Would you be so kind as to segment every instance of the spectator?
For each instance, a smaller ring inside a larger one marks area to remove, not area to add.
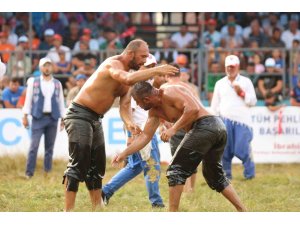
[[[100,43],[99,49],[101,50],[105,50],[112,51],[117,49],[121,49],[123,48],[122,44],[117,36],[117,32],[113,29],[108,27],[104,29],[104,33],[103,35],[105,39],[105,40],[101,45]]]
[[[253,57],[253,62],[255,66],[255,74],[260,74],[264,72],[265,71],[265,67],[264,66],[261,62],[262,62],[262,56],[259,54],[254,54]]]
[[[89,51],[89,46],[88,39],[84,38],[86,36],[82,36],[82,37],[79,44],[80,51],[74,54],[72,58],[72,65],[74,68],[74,70],[76,70],[81,67],[84,66],[84,61],[88,59],[89,60],[90,60],[92,66],[95,67],[96,67],[97,60],[96,55]]]
[[[99,28],[97,20],[97,13],[93,12],[85,12],[84,15],[85,19],[82,23],[81,26],[85,28],[87,28],[91,31],[92,31],[91,37],[96,38],[99,36]]]
[[[257,81],[259,77],[260,76],[256,74],[255,71],[255,64],[253,62],[249,62],[246,67],[246,76],[250,79],[254,86],[255,88],[257,85]]]
[[[230,23],[228,23],[226,27],[227,27],[228,31],[228,32],[224,33],[226,34],[221,33],[221,46],[224,48],[228,48],[232,49],[234,48],[238,48],[242,47],[243,43],[243,40],[241,35],[236,32],[236,24],[232,22]]]
[[[276,95],[277,96],[283,94],[281,93],[282,91],[283,86],[282,77],[277,75],[279,75],[279,74],[275,72],[276,67],[276,63],[274,59],[272,58],[268,58],[265,62],[266,71],[264,75],[260,76],[258,80],[258,90],[257,94],[260,99],[264,99],[268,91],[269,91]]]
[[[285,48],[285,44],[281,39],[281,30],[279,28],[275,27],[272,32],[272,36],[266,39],[262,46],[264,47],[273,48]]]
[[[205,31],[202,37],[203,41],[204,39],[205,47],[208,48],[215,48],[220,46],[221,39],[221,35],[219,31],[216,30],[216,26],[217,24],[216,20],[211,18],[207,22],[207,31]]]
[[[265,33],[268,37],[271,37],[273,35],[274,31],[274,29],[279,29],[281,32],[284,29],[282,25],[280,24],[278,14],[273,12],[269,12],[267,16],[268,16],[267,18],[262,21],[262,25]]]
[[[213,61],[210,66],[207,76],[207,97],[210,104],[211,102],[215,85],[217,81],[221,79],[224,75],[221,73],[220,66],[219,62],[215,61]]]
[[[8,69],[8,73],[9,75],[14,77],[18,77],[22,85],[24,80],[19,78],[25,78],[23,77],[31,74],[31,58],[25,54],[24,50],[22,46],[17,46],[14,53],[13,53],[8,62],[7,69]]]
[[[9,61],[10,56],[12,52],[15,48],[15,46],[9,43],[8,42],[8,34],[4,32],[0,32],[0,52],[2,56],[2,60],[5,64],[6,63]]]
[[[275,94],[270,91],[268,91],[265,96],[264,102],[265,100],[265,105],[268,109],[269,110],[273,112],[278,110],[282,108],[283,106],[284,108],[284,105],[280,103],[278,99],[275,95]]]
[[[240,62],[238,57],[234,55],[228,55],[225,60],[225,69],[227,75],[216,83],[211,105],[211,108],[214,113],[221,116],[226,126],[227,134],[227,143],[223,155],[222,164],[226,174],[229,179],[232,179],[232,174],[231,170],[232,160],[235,155],[238,158],[242,161],[244,168],[244,177],[247,179],[251,179],[255,177],[255,165],[252,156],[250,143],[253,137],[253,133],[251,127],[251,117],[249,107],[254,106],[257,100],[255,95],[255,91],[252,82],[247,78],[239,74],[239,66]]]
[[[285,47],[289,49],[291,49],[293,40],[296,39],[300,40],[300,32],[298,28],[298,21],[294,20],[291,20],[289,23],[289,29],[285,30],[282,34],[281,36],[281,40],[285,43]]]
[[[75,44],[80,38],[80,26],[76,19],[75,21],[74,19],[70,21],[69,29],[66,33],[63,38],[63,44],[71,49],[73,49],[75,45]]]
[[[84,65],[78,68],[77,70],[73,71],[73,75],[75,76],[79,74],[84,74],[89,77],[95,72],[95,66],[94,68],[92,61],[91,63],[91,59],[85,59],[84,61]]]
[[[24,51],[30,50],[29,49],[29,40],[27,36],[23,35],[19,37],[18,40],[18,46],[21,46]]]
[[[91,35],[91,30],[87,28],[84,28],[83,30],[83,34],[80,39],[81,40],[86,40],[84,41],[88,42],[89,48],[91,51],[98,51],[99,49],[99,44],[97,40],[92,38]],[[75,44],[73,50],[75,51],[79,51],[80,49],[80,45],[79,47],[80,41],[78,40]]]
[[[2,32],[6,33],[7,35],[8,33],[8,41],[6,41],[14,46],[16,46],[18,42],[18,35],[16,34],[15,33],[12,28],[11,23],[12,22],[8,21],[3,25],[2,30]]]
[[[23,119],[23,123],[24,127],[28,128],[28,114],[31,114],[32,118],[31,133],[31,142],[28,154],[26,169],[26,178],[29,179],[33,176],[35,171],[37,154],[41,137],[44,133],[45,146],[44,169],[46,175],[51,171],[52,167],[53,150],[56,137],[58,121],[64,114],[65,107],[62,87],[61,83],[52,76],[53,68],[53,62],[48,58],[42,58],[39,63],[39,66],[42,73],[41,77],[31,78],[28,80],[28,84],[25,102],[23,109],[24,116]],[[63,122],[61,122],[61,129],[63,129]]]
[[[53,29],[46,29],[44,32],[44,39],[40,44],[38,48],[38,49],[40,52],[40,54],[34,54],[33,57],[33,67],[32,67],[34,71],[33,73],[40,73],[38,65],[39,63],[40,58],[45,57],[48,52],[53,46],[54,38],[54,34],[55,34]]]
[[[59,51],[58,49],[59,61],[57,62],[52,66],[54,67],[53,70],[55,74],[70,75],[71,73],[71,62],[67,61],[66,58],[66,52],[60,49]]]
[[[9,87],[5,88],[2,93],[2,99],[4,108],[17,108],[17,105],[18,101],[24,90],[24,87],[20,85],[19,79],[15,77],[14,77],[10,80],[9,85]]]
[[[282,51],[278,49],[274,49],[271,54],[271,56],[275,61],[275,72],[278,73],[283,73],[283,67],[284,62],[282,58]]]
[[[80,74],[76,76],[76,86],[71,89],[68,94],[66,99],[67,107],[70,105],[72,101],[78,93],[86,81],[88,77],[87,76],[83,74]]]
[[[29,13],[27,12],[17,12],[16,15],[16,23],[14,31],[18,36],[24,35],[29,29]]]
[[[180,27],[180,31],[175,33],[171,36],[171,39],[174,43],[176,48],[182,49],[195,47],[194,40],[195,42],[195,35],[190,32],[188,32],[188,26],[184,25]]]
[[[249,34],[245,34],[245,29],[244,32],[244,38],[247,40],[256,40],[260,48],[262,46],[265,41],[266,37],[264,33],[263,34],[263,29],[261,28],[260,23],[258,19],[256,19],[252,21],[250,27]]]
[[[236,32],[235,30],[236,35],[241,36],[242,36],[243,32],[243,28],[240,25],[236,24],[236,19],[234,14],[232,13],[227,16],[227,24],[221,28],[221,35],[223,36],[227,36],[228,34],[228,30],[229,32],[228,26],[230,26],[233,24],[237,25],[235,27]]]
[[[297,84],[292,90],[290,94],[290,104],[293,106],[298,106],[299,108],[300,104],[300,79],[299,79]]]
[[[157,61],[162,63],[163,64],[167,64],[175,62],[176,57],[177,59],[178,54],[177,50],[171,50],[172,47],[173,49],[172,42],[169,38],[164,38],[162,42],[162,49],[156,51],[154,55]]]
[[[49,20],[47,20],[43,26],[43,31],[47,30],[48,29],[52,29],[57,34],[64,35],[65,27],[65,25],[62,19],[61,17],[60,19],[60,14],[57,12],[52,12],[51,11]]]
[[[47,58],[50,58],[53,63],[58,63],[60,59],[59,56],[58,52],[60,51],[64,51],[66,55],[65,57],[67,62],[70,62],[71,60],[71,50],[67,47],[63,45],[62,44],[62,40],[63,42],[62,36],[58,34],[55,34],[53,37],[53,47],[49,50],[47,54]]]
[[[54,34],[55,34],[53,29],[46,29],[44,32],[44,39],[40,44],[38,49],[41,50],[50,50],[51,47],[52,49],[54,38]]]

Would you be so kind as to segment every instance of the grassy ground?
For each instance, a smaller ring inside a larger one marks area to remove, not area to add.
[[[42,166],[43,161],[39,158],[35,175],[31,180],[24,179],[24,170],[26,160],[24,156],[17,156],[13,158],[9,157],[0,157],[0,212],[56,212],[63,211],[64,203],[64,186],[61,184],[63,172],[66,167],[66,161],[58,160],[54,161],[52,173],[44,177]],[[300,212],[300,164],[257,164],[257,173],[255,179],[247,181],[242,178],[242,165],[233,165],[233,172],[234,178],[232,182],[241,198],[247,207],[249,211],[260,212],[275,212],[279,211],[284,212]],[[130,182],[120,190],[111,198],[108,206],[103,209],[104,212],[138,212],[167,211],[167,208],[162,210],[152,210],[149,203],[143,177],[140,174],[137,178]],[[197,177],[196,190],[193,194],[183,194],[181,201],[180,210],[187,212],[220,212],[235,211],[232,205],[218,193],[209,189],[204,180],[200,172]],[[76,211],[82,211],[86,212],[90,211],[90,202],[88,193],[83,182],[80,186],[76,201]],[[160,188],[162,196],[166,205],[168,204],[168,191],[167,180],[165,176],[166,166],[163,166]],[[108,163],[104,184],[119,170],[111,167]]]

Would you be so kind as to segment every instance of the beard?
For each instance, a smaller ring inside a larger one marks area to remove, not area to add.
[[[43,73],[44,76],[50,76],[51,75],[51,71],[49,70],[45,70]]]
[[[141,66],[142,65],[138,65],[136,62],[135,56],[129,63],[129,68],[135,70],[139,70]]]

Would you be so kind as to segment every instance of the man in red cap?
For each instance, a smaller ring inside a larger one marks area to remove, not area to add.
[[[217,23],[216,20],[211,18],[211,19],[208,20],[206,24],[207,26],[207,30],[204,32],[202,37],[204,41],[206,49],[207,48],[213,48],[218,47],[220,46],[221,36],[220,32],[216,30]]]
[[[88,43],[89,49],[89,50],[94,51],[100,50],[99,49],[99,44],[97,40],[92,38],[92,33],[90,29],[86,28],[85,27],[82,31],[82,37],[81,35],[80,40],[75,43],[73,50],[75,51],[79,51],[80,49],[80,41],[82,41],[86,41]]]
[[[53,37],[53,47],[49,51],[46,57],[51,59],[54,64],[55,64],[60,61],[59,55],[59,51],[64,51],[66,54],[66,61],[69,62],[71,61],[71,50],[67,46],[63,46],[62,43],[63,39],[61,35],[59,34],[55,34]]]

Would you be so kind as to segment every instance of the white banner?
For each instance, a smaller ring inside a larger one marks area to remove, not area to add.
[[[258,163],[283,163],[300,162],[300,111],[298,107],[287,107],[283,108],[280,115],[280,111],[270,112],[266,107],[253,107],[251,109],[254,137],[252,144],[254,161]],[[0,155],[9,154],[14,154],[18,153],[27,154],[30,142],[30,129],[25,129],[22,125],[22,114],[20,109],[0,109]],[[125,147],[125,135],[123,131],[123,124],[119,116],[119,109],[113,108],[106,113],[103,119],[103,127],[105,136],[106,148],[106,153],[109,158],[116,153],[122,151]],[[54,151],[54,158],[68,158],[68,139],[65,131],[58,131]],[[160,141],[159,146],[161,154],[161,160],[165,162],[169,162],[171,158],[169,144]],[[43,155],[44,151],[44,141],[42,137],[40,145],[39,155]],[[236,158],[233,162],[240,162]]]

